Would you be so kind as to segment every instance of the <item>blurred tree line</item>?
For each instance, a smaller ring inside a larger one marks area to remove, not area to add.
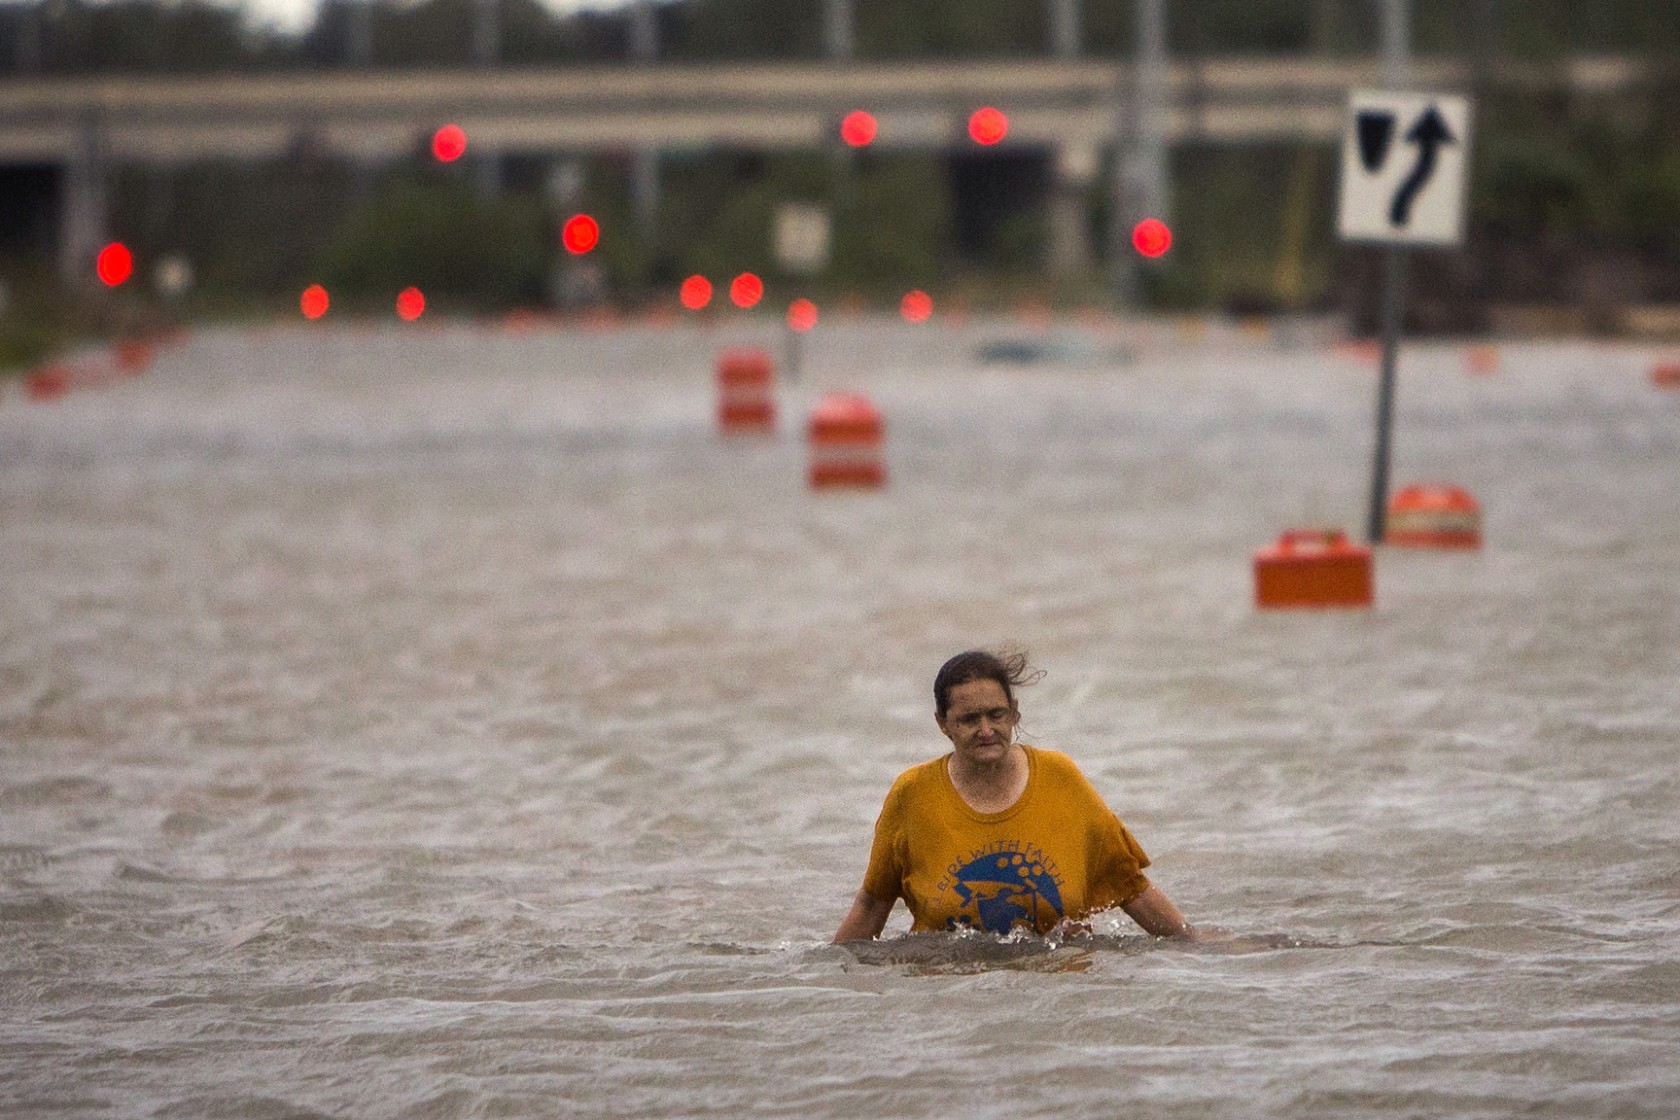
[[[313,24],[297,34],[262,23],[244,6],[196,0],[7,0],[0,10],[0,73],[185,72],[238,69],[292,69],[364,64],[395,67],[455,66],[470,64],[474,0],[322,0]],[[1413,0],[1413,46],[1419,54],[1479,52],[1508,59],[1547,60],[1582,53],[1638,54],[1672,60],[1680,47],[1680,7],[1662,0]],[[1369,54],[1376,48],[1378,5],[1372,0],[1168,0],[1169,37],[1175,54]],[[860,58],[946,57],[955,59],[1041,55],[1050,48],[1048,0],[853,0],[856,52]],[[658,0],[654,7],[660,56],[675,61],[821,58],[824,0]],[[618,63],[631,55],[631,17],[624,8],[557,14],[534,0],[497,0],[501,64]],[[1127,52],[1132,46],[1133,0],[1084,0],[1079,9],[1085,49],[1093,55]],[[365,58],[358,58],[356,21],[366,18]]]
[[[1473,328],[1475,309],[1494,301],[1612,306],[1631,301],[1680,300],[1680,3],[1661,0],[1413,0],[1413,51],[1467,59],[1478,81],[1470,242],[1463,252],[1420,254],[1415,312],[1422,327]],[[499,193],[473,189],[473,167],[436,165],[418,144],[411,158],[378,168],[358,168],[303,150],[271,166],[118,167],[114,178],[112,228],[146,259],[179,252],[194,263],[202,303],[264,299],[320,279],[352,299],[386,300],[394,286],[426,280],[444,305],[502,307],[552,299],[556,252],[547,160],[504,160]],[[1031,207],[1003,216],[986,238],[958,236],[959,190],[951,162],[936,154],[717,152],[668,154],[655,233],[644,237],[629,203],[630,153],[584,156],[580,199],[611,233],[596,254],[614,294],[636,300],[696,270],[717,275],[748,267],[775,274],[769,237],[777,204],[816,200],[835,214],[831,289],[885,295],[908,284],[1086,299],[1104,290],[1101,272],[1054,291],[1041,276],[1047,219]],[[473,64],[474,0],[324,0],[312,25],[294,34],[257,22],[246,9],[196,0],[46,0],[0,4],[0,76],[448,67]],[[1318,146],[1256,144],[1241,147],[1183,146],[1173,152],[1175,251],[1149,278],[1157,304],[1245,309],[1344,307],[1363,317],[1370,311],[1370,256],[1338,245],[1333,228],[1337,152]],[[1234,55],[1369,55],[1375,50],[1377,6],[1372,0],[1168,0],[1169,40],[1174,58],[1191,62]],[[1045,0],[854,0],[856,54],[862,59],[1040,56],[1048,52],[1049,14]],[[654,6],[659,57],[676,63],[821,58],[824,0],[668,0]],[[500,66],[626,65],[635,35],[627,9],[557,15],[533,0],[497,0]],[[1499,62],[1558,67],[1580,53],[1616,53],[1645,61],[1657,75],[1636,96],[1605,100],[1552,85],[1536,90],[1495,82]],[[1133,0],[1084,0],[1081,19],[1086,53],[1111,57],[1131,50]],[[1098,243],[1105,244],[1106,184],[1088,198]]]

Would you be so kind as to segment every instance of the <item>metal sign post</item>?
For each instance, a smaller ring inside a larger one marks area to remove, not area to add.
[[[802,332],[788,323],[784,328],[784,375],[789,384],[797,384],[802,380],[803,362],[803,353]]]
[[[1345,241],[1387,245],[1381,318],[1382,354],[1371,493],[1367,530],[1369,543],[1380,544],[1385,536],[1388,481],[1399,338],[1403,322],[1408,246],[1451,246],[1461,243],[1470,117],[1469,102],[1463,97],[1392,91],[1356,91],[1351,95],[1343,146],[1339,231]]]
[[[1386,512],[1392,424],[1399,337],[1403,323],[1404,299],[1408,260],[1405,248],[1390,246],[1385,253],[1384,286],[1381,309],[1381,362],[1371,486],[1367,525],[1367,541],[1373,545],[1381,543],[1386,535]]]

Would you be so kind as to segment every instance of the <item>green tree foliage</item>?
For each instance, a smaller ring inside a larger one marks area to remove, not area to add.
[[[286,43],[255,28],[243,10],[196,0],[168,4],[139,0],[92,3],[87,0],[56,0],[50,7],[43,3],[30,9],[17,6],[9,14],[6,42],[31,42],[34,67],[49,72],[150,71],[184,73],[271,65],[283,58]],[[0,62],[20,66],[19,52],[0,52]]]
[[[39,55],[32,65],[54,72],[214,69],[346,65],[351,9],[365,0],[322,0],[314,27],[295,37],[264,27],[245,8],[195,0],[37,0],[30,4],[0,5],[0,41],[16,45],[0,52],[0,68],[19,68],[30,51]],[[1413,0],[1413,46],[1422,53],[1486,54],[1541,61],[1584,52],[1645,53],[1673,63],[1680,50],[1680,3],[1658,0]],[[1375,0],[1172,0],[1166,6],[1171,50],[1180,56],[1320,52],[1344,54],[1374,52],[1378,35]],[[1048,0],[853,0],[856,49],[861,58],[977,58],[1041,55],[1048,47]],[[682,61],[815,58],[824,54],[823,0],[662,0],[656,7],[663,57]],[[498,0],[502,61],[515,64],[618,62],[628,57],[628,17],[621,8],[590,9],[561,16],[536,0]],[[372,62],[384,66],[465,65],[470,59],[472,0],[367,0]],[[1080,14],[1086,53],[1109,54],[1131,50],[1135,23],[1135,0],[1082,0]]]
[[[1656,0],[1506,0],[1414,0],[1414,44],[1421,52],[1462,53],[1478,29],[1487,37],[1487,48],[1503,57],[1528,60],[1555,59],[1578,53],[1629,53],[1671,57],[1680,46],[1680,6]]]
[[[549,260],[550,237],[541,209],[526,199],[483,200],[464,184],[399,181],[349,214],[317,262],[316,272],[331,290],[365,298],[388,298],[409,285],[418,285],[429,297],[471,308],[506,307],[542,301]]]
[[[949,242],[950,204],[948,179],[938,157],[926,154],[897,154],[864,158],[851,179],[848,199],[837,215],[832,274],[834,283],[853,289],[879,292],[911,286],[931,286],[941,278],[944,262],[943,247]]]
[[[907,4],[894,0],[856,0],[857,52],[865,58],[962,58],[1042,55],[1047,51],[1049,34],[1046,4],[1008,0],[970,0],[962,4]]]
[[[822,0],[688,0],[671,6],[662,27],[666,33],[662,52],[669,58],[685,60],[712,60],[779,59],[821,56],[823,49]]]

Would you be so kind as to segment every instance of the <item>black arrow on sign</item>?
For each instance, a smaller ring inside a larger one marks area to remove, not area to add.
[[[1395,115],[1389,111],[1365,110],[1356,114],[1356,126],[1358,146],[1362,165],[1367,173],[1377,173],[1386,161],[1396,121]]]
[[[1405,139],[1419,147],[1417,163],[1394,197],[1390,212],[1390,224],[1396,227],[1405,227],[1410,221],[1412,203],[1435,171],[1438,149],[1442,144],[1454,143],[1455,139],[1435,106],[1431,104],[1424,116],[1407,132]]]

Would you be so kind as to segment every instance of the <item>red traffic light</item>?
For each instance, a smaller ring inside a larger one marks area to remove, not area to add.
[[[840,134],[843,141],[853,148],[868,146],[877,136],[877,121],[873,115],[863,110],[857,110],[845,115],[840,126]]]
[[[1009,125],[1007,117],[1004,113],[993,107],[988,106],[976,110],[970,117],[968,127],[969,134],[976,143],[986,146],[995,145],[1004,139],[1007,134]]]
[[[396,312],[405,321],[413,321],[421,316],[425,308],[425,297],[418,287],[410,287],[403,290],[398,296],[396,302]]]
[[[700,310],[709,304],[713,293],[713,285],[702,275],[695,274],[685,279],[680,288],[679,297],[684,307],[690,310]]]
[[[900,306],[901,315],[908,323],[919,324],[930,318],[933,310],[933,300],[925,291],[913,290],[902,298]]]
[[[1163,222],[1154,218],[1145,218],[1134,227],[1132,238],[1135,249],[1145,257],[1156,258],[1166,253],[1170,247],[1172,239],[1170,228]]]
[[[568,219],[562,227],[562,243],[567,250],[574,254],[586,254],[597,245],[600,235],[599,226],[595,219],[586,214],[577,214]]]
[[[809,299],[801,298],[793,301],[787,310],[787,323],[789,328],[799,334],[810,330],[816,325],[819,315],[817,305]]]
[[[99,253],[96,260],[96,271],[99,279],[108,286],[114,287],[123,283],[131,276],[133,269],[132,253],[122,242],[114,242],[105,246]]]
[[[744,309],[753,307],[762,299],[764,288],[762,280],[755,274],[747,272],[739,275],[732,281],[730,291],[731,300],[739,307]]]
[[[465,152],[467,145],[467,138],[463,129],[453,124],[446,124],[438,129],[433,136],[432,149],[435,158],[442,162],[452,162],[460,158]]]
[[[307,319],[314,320],[319,319],[327,312],[329,305],[329,295],[326,289],[320,284],[312,284],[303,291],[300,298],[300,310]]]

